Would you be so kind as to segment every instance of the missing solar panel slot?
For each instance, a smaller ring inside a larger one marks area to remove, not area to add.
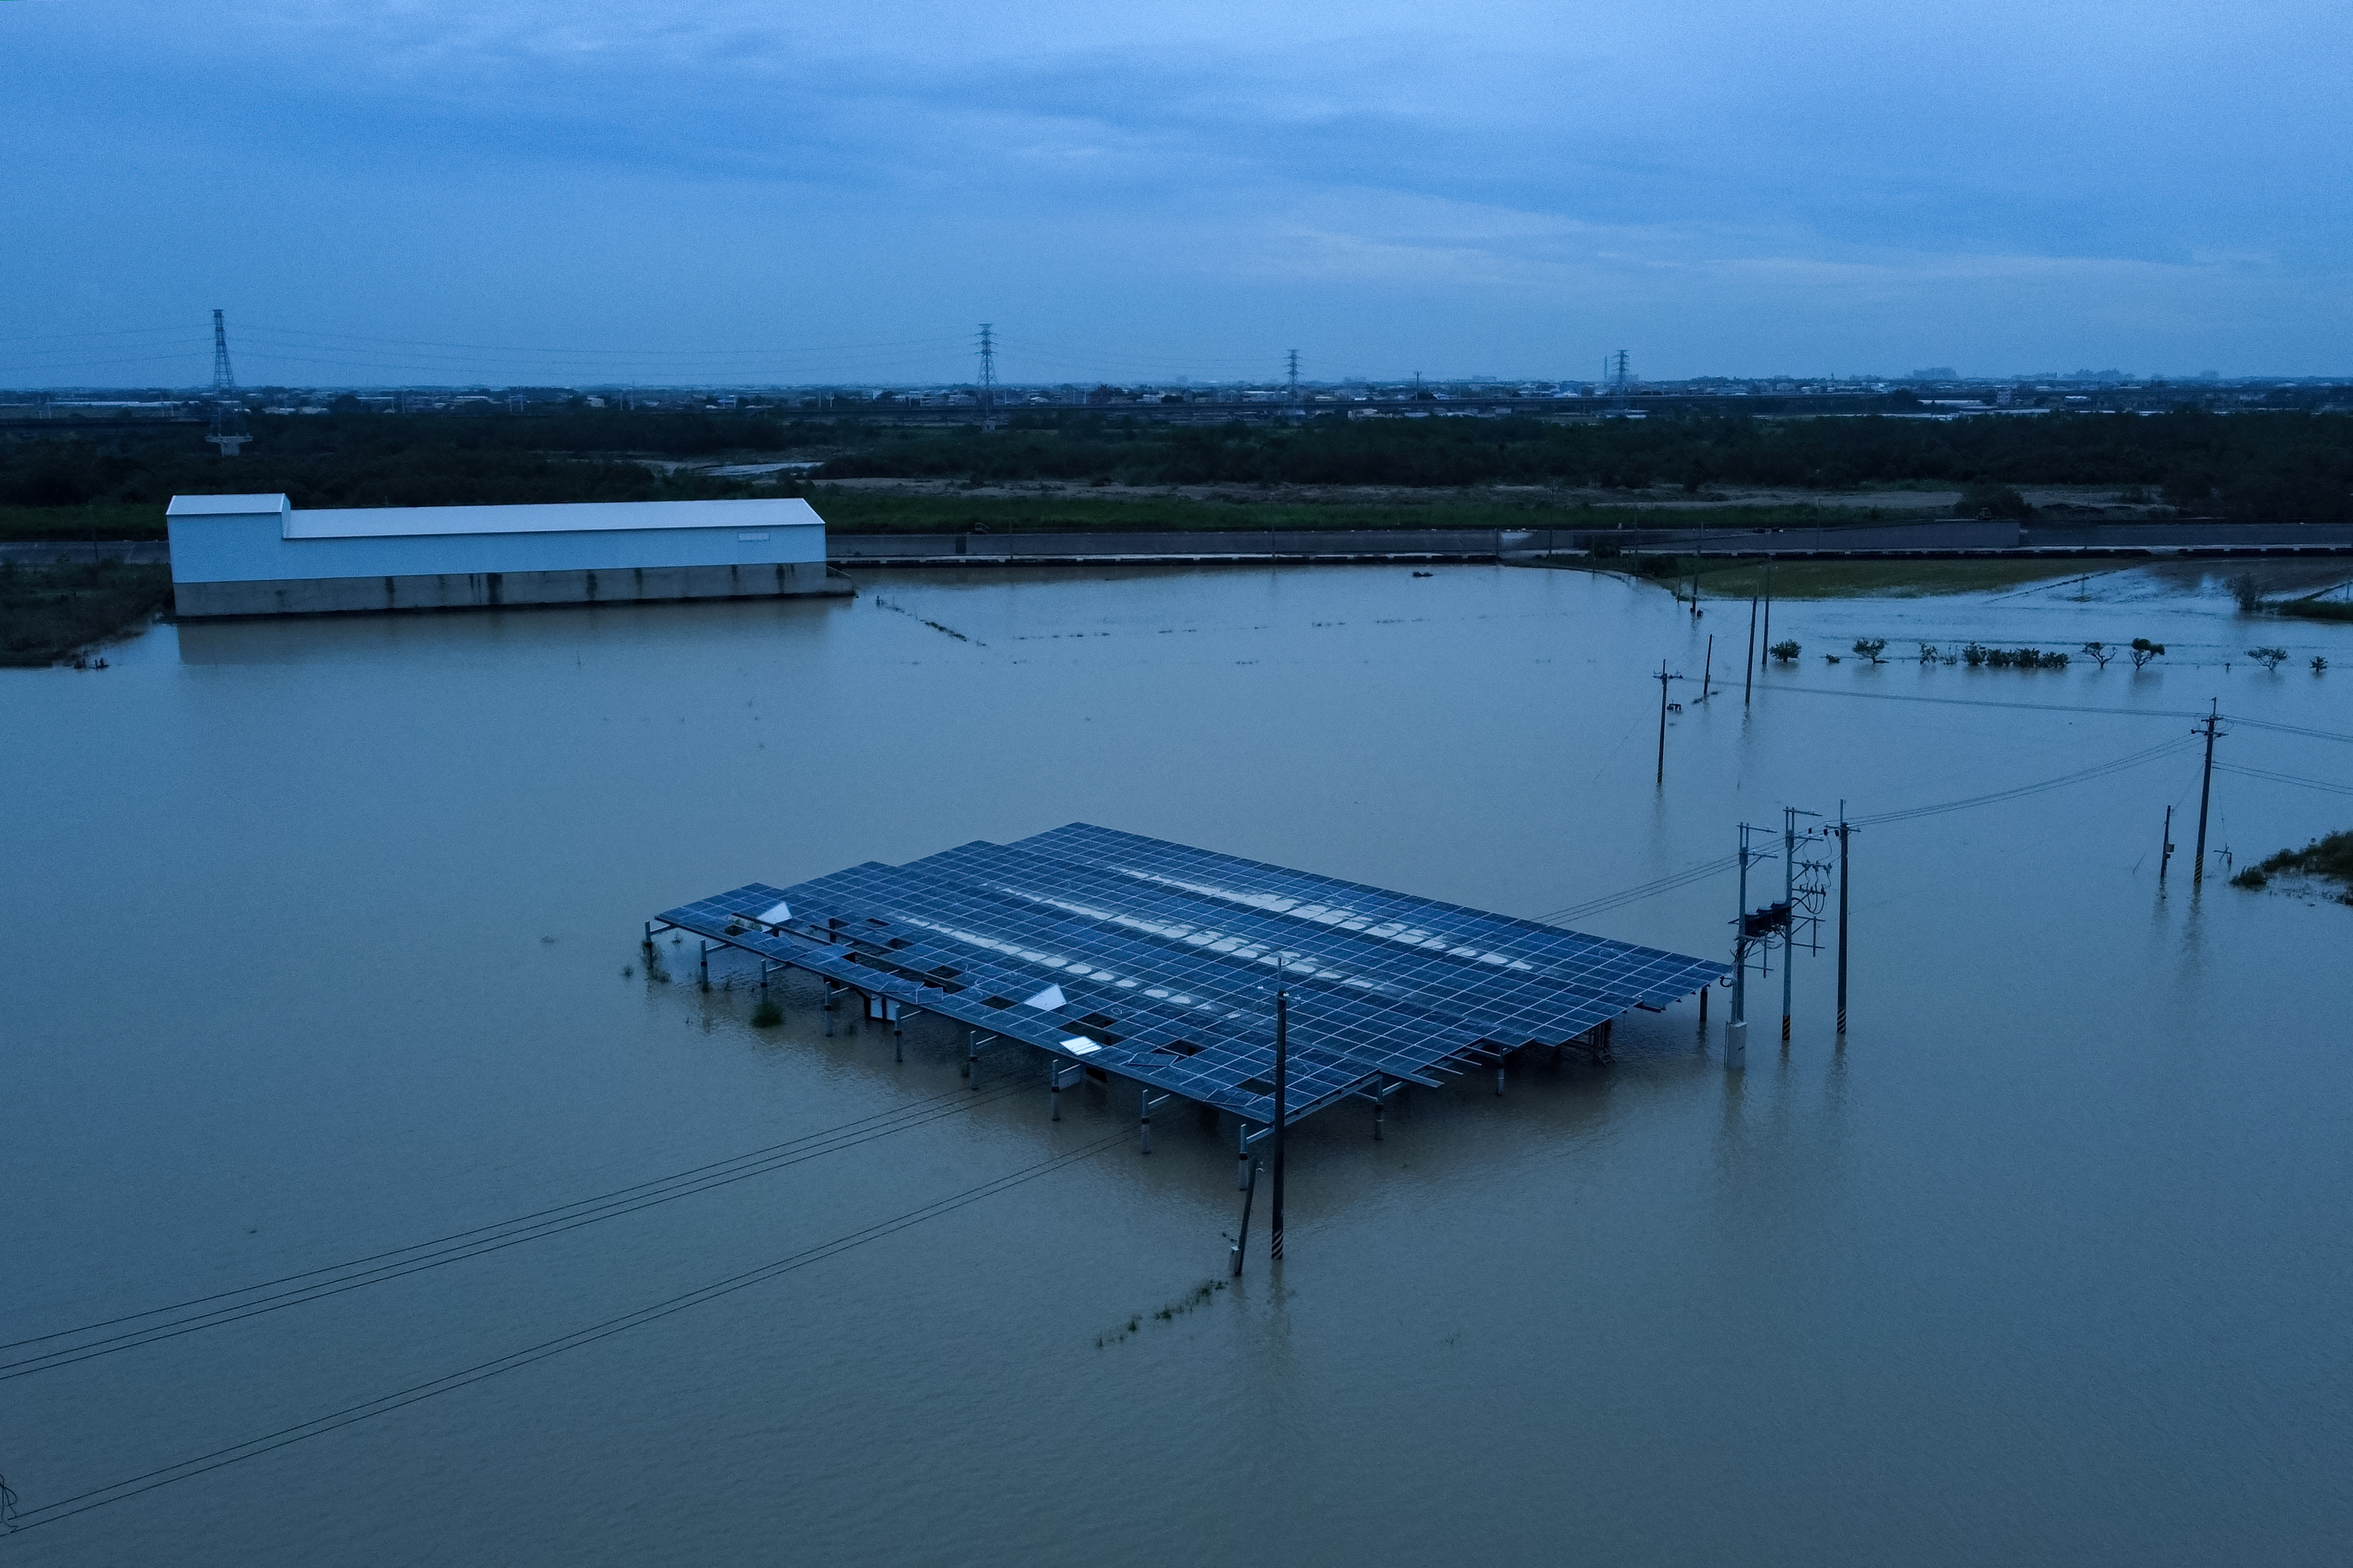
[[[1246,1092],[1260,1095],[1268,1095],[1272,1092],[1273,1085],[1270,1080],[1258,1078],[1242,1080],[1239,1087]]]
[[[992,1008],[998,1009],[1013,1006],[1017,1004],[1011,999],[997,995],[993,995],[983,999],[983,1005]]]
[[[1179,1057],[1189,1057],[1199,1053],[1201,1047],[1196,1044],[1181,1039],[1168,1042],[1154,1048],[1155,1053],[1174,1055]]]

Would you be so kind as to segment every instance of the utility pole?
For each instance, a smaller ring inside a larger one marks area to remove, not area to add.
[[[1770,637],[1770,618],[1773,557],[1768,553],[1767,563],[1763,601],[1763,637],[1759,651],[1758,668],[1764,668],[1766,659],[1769,658]]]
[[[1284,1254],[1284,1142],[1287,1115],[1287,991],[1279,981],[1276,1001],[1272,1144],[1271,1158],[1271,1259],[1280,1262]]]
[[[1744,822],[1739,828],[1739,889],[1736,935],[1734,977],[1731,1014],[1725,1032],[1725,1064],[1728,1068],[1744,1064],[1747,1025],[1745,1011],[1745,985],[1749,912],[1746,899],[1747,873],[1751,856],[1748,845],[1749,827]]]
[[[1747,657],[1745,661],[1744,691],[1744,709],[1748,708],[1753,687],[1753,675],[1757,667],[1757,641],[1758,598],[1752,595],[1751,619],[1749,624]]]
[[[1656,784],[1663,785],[1663,767],[1669,682],[1674,679],[1688,679],[1678,675],[1670,675],[1667,670],[1666,661],[1662,660],[1661,671],[1654,677],[1662,682]]]
[[[980,376],[979,401],[983,431],[987,432],[994,430],[994,398],[997,385],[994,366],[993,324],[985,322],[979,325],[979,343]]]
[[[1847,1031],[1848,1005],[1848,915],[1849,907],[1848,846],[1852,827],[1846,820],[1845,801],[1840,802],[1840,817],[1835,830],[1840,848],[1836,991],[1836,1034],[1842,1040]]]
[[[2193,887],[2201,885],[2205,860],[2208,818],[2214,742],[2218,734],[2219,700],[2210,700],[2210,715],[2200,722],[2205,741],[2200,813],[2193,868]]]
[[[1784,859],[1785,872],[1785,892],[1782,909],[1788,923],[1785,927],[1785,956],[1781,1026],[1781,1041],[1785,1047],[1790,1042],[1792,1030],[1792,988],[1794,971],[1794,939],[1797,918],[1795,873],[1796,818],[1801,815],[1811,816],[1819,815],[1785,806]]]
[[[2170,822],[2173,807],[2169,803],[2166,807],[2164,826],[2161,836],[2161,849],[2159,880],[2161,886],[2165,883],[2170,856],[2175,847],[2170,838]]]
[[[1785,807],[1784,860],[1785,880],[1784,910],[1791,914],[1792,927],[1785,942],[1784,984],[1781,1009],[1781,1041],[1786,1047],[1791,1038],[1792,1005],[1791,991],[1794,971],[1794,929],[1795,808]]]
[[[1712,678],[1712,667],[1713,634],[1709,634],[1704,663],[1703,688],[1701,700],[1705,701],[1710,694],[1710,684]]]
[[[1699,527],[1692,584],[1693,590],[1690,609],[1694,619],[1699,618],[1703,613],[1700,606],[1701,580],[1705,543],[1705,520],[1703,512]]]

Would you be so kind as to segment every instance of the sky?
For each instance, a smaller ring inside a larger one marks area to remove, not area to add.
[[[2353,374],[2353,216],[2348,209],[2353,9],[2338,5],[1546,4],[861,0],[850,5],[589,0],[251,0],[232,8],[119,0],[0,0],[0,153],[9,173],[0,245],[0,386],[197,385],[210,376],[210,310],[225,310],[238,380],[248,385],[920,383],[970,381],[978,323],[992,322],[1008,382],[1271,379],[1295,347],[1307,380],[1450,375],[1587,380],[1620,347],[1641,376],[1895,374],[1935,364],[1982,376],[2092,368],[2177,375]]]

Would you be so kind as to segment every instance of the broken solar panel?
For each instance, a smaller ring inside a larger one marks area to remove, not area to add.
[[[756,883],[665,912],[661,922],[1222,1109],[1260,1124],[1271,1120],[1272,994],[1279,983],[1290,992],[1289,1120],[1398,1079],[1425,1083],[1511,1048],[1568,1043],[1633,1008],[1660,1009],[1729,972],[1719,963],[1079,823],[1009,844],[971,843],[897,868],[871,862],[781,889]]]

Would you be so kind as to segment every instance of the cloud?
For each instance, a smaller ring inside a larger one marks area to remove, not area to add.
[[[2352,135],[2332,110],[2353,54],[2338,11],[2297,4],[2225,13],[2172,5],[2109,11],[1692,5],[1618,13],[1520,5],[861,5],[452,4],[267,4],[226,14],[146,4],[5,8],[0,23],[16,111],[0,132],[16,177],[22,286],[0,295],[0,336],[182,316],[229,297],[262,321],[398,338],[563,344],[945,338],[983,318],[1061,343],[1115,341],[1227,363],[1299,340],[1352,363],[1466,363],[1533,374],[1592,357],[1571,341],[1647,342],[1659,374],[1789,363],[1802,349],[1848,363],[1987,356],[2010,342],[2023,357],[2324,369],[2316,322],[2342,321],[2348,217],[2336,184]]]

